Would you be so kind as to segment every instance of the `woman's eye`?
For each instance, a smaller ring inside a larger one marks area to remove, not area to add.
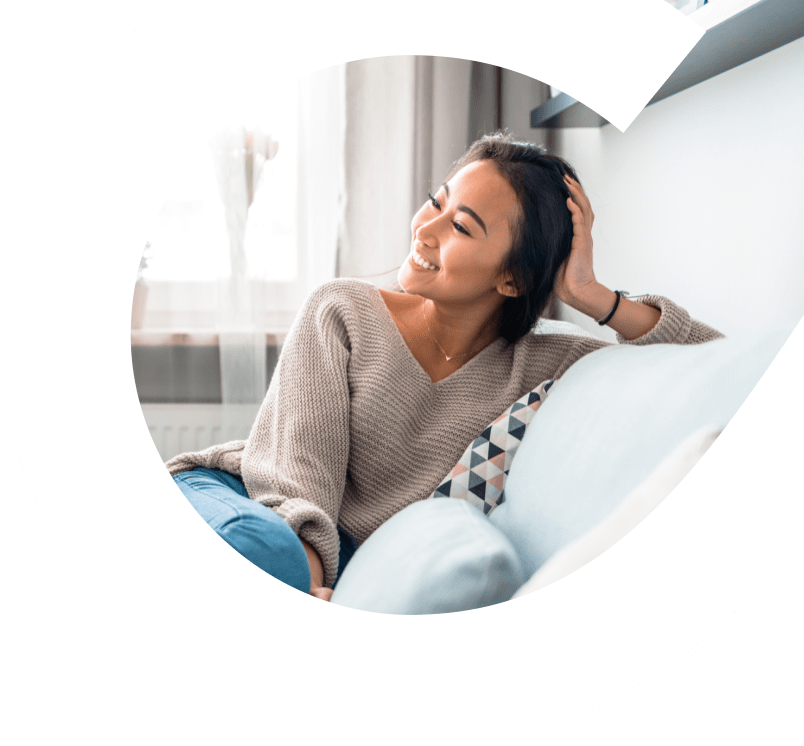
[[[442,209],[440,204],[430,191],[428,191],[427,195],[433,207],[435,207],[439,212]],[[453,221],[453,225],[457,231],[463,234],[472,237],[468,230],[463,227],[459,222]]]

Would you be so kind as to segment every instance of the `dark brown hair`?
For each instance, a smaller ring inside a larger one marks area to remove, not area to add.
[[[453,166],[445,182],[467,165],[480,160],[490,160],[511,185],[518,199],[520,210],[519,220],[512,227],[512,245],[500,269],[500,275],[510,272],[519,296],[505,299],[500,333],[511,344],[531,331],[550,301],[556,274],[569,255],[573,233],[571,214],[565,203],[570,194],[563,177],[566,173],[579,182],[573,168],[560,157],[549,154],[542,148],[532,143],[516,141],[511,135],[499,132],[478,139]]]

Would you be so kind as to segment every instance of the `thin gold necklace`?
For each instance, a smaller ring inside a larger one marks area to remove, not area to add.
[[[445,357],[447,361],[464,356],[471,352],[472,347],[466,352],[451,356],[448,356],[437,340],[434,335],[424,312],[424,302],[421,307],[422,309],[422,314],[430,336],[432,340],[436,345]]]

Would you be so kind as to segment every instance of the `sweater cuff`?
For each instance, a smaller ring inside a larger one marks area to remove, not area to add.
[[[628,299],[633,302],[640,303],[654,307],[660,311],[660,318],[656,325],[647,333],[633,340],[629,340],[617,333],[617,341],[622,344],[640,345],[661,344],[673,344],[684,343],[689,336],[692,321],[687,311],[674,303],[666,297],[655,295],[648,295],[640,298]]]
[[[219,445],[214,445],[202,451],[180,454],[164,463],[171,476],[201,467],[219,469],[230,474],[240,475],[242,455],[246,440],[238,440]]]
[[[321,558],[324,572],[324,587],[332,588],[337,578],[340,547],[337,526],[322,509],[302,498],[292,498],[282,499],[272,494],[255,500],[270,508],[289,525],[292,530],[311,545]]]

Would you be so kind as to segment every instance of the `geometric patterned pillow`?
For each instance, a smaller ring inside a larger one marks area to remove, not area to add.
[[[468,447],[457,464],[432,494],[431,498],[449,497],[466,500],[480,509],[487,515],[504,501],[504,485],[512,462],[526,429],[554,382],[550,380],[544,382],[518,400],[488,426]]]

